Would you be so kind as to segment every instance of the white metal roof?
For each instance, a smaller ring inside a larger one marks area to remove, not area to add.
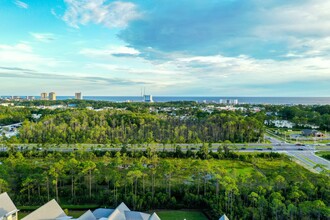
[[[65,219],[69,219],[72,217],[67,216],[57,202],[53,199],[28,215],[21,220],[52,220],[61,219],[61,220]]]
[[[14,212],[18,211],[16,207],[12,201],[7,193],[6,192],[1,194],[0,195],[0,218],[7,216],[10,214],[14,213]]]

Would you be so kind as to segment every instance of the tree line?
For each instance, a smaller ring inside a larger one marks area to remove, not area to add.
[[[263,136],[264,127],[262,122],[257,117],[251,116],[246,116],[233,112],[219,112],[201,117],[189,116],[172,116],[164,114],[155,114],[149,113],[133,112],[126,110],[110,110],[96,111],[77,109],[75,110],[69,110],[49,115],[45,115],[40,121],[36,122],[25,120],[22,127],[19,131],[19,141],[23,143],[70,143],[98,143],[102,144],[119,143],[127,143],[131,144],[156,142],[165,144],[172,143],[190,143],[213,142],[221,142],[227,140],[234,142],[254,142],[260,140]]]
[[[303,128],[306,126],[314,125],[319,126],[321,130],[330,130],[330,105],[324,105],[306,106],[302,105],[288,106],[278,106],[272,105],[274,106],[265,106],[266,110],[273,113],[274,115],[268,116],[268,120],[280,119],[284,120],[288,120],[295,123],[296,128]]]
[[[124,148],[121,152],[91,152],[77,151],[69,153],[28,151],[4,154],[0,158],[0,192],[8,191],[17,205],[40,205],[54,198],[61,204],[87,204],[114,207],[123,201],[135,210],[191,208],[205,209],[215,220],[224,213],[232,219],[328,219],[330,212],[329,208],[330,198],[329,176],[313,174],[289,160],[286,156],[275,153],[241,154],[220,152],[203,154],[204,150],[183,153],[178,148],[176,152],[157,152],[151,149],[145,152],[126,152]]]
[[[31,113],[30,109],[22,108],[4,107],[0,106],[0,126],[11,124],[18,123],[30,118],[31,114]]]

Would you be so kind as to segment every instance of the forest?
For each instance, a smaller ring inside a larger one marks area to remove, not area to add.
[[[0,107],[0,126],[5,125],[17,123],[31,118],[31,110],[27,108],[22,108],[4,107]]]
[[[32,107],[21,108],[7,107],[0,107],[0,125],[22,122],[18,135],[8,139],[4,135],[0,137],[1,143],[9,150],[0,152],[0,193],[7,190],[17,205],[41,205],[54,197],[62,205],[86,205],[92,207],[106,206],[114,207],[123,201],[135,210],[174,209],[202,209],[213,219],[217,219],[224,213],[232,219],[330,219],[330,181],[328,173],[324,172],[320,174],[312,173],[294,162],[287,156],[275,153],[239,153],[230,151],[226,143],[241,143],[262,141],[265,128],[264,121],[276,118],[319,125],[326,129],[330,122],[330,106],[262,106],[260,112],[249,111],[254,106],[245,106],[247,110],[227,111],[215,110],[211,112],[203,110],[206,105],[186,102],[149,104],[143,103],[118,103],[81,101],[76,103],[76,107],[52,110]],[[51,151],[49,146],[61,146],[65,144],[76,146],[90,143],[122,146],[121,151],[99,151],[93,148],[88,152],[79,147],[72,148],[72,152]],[[175,145],[174,151],[156,151],[154,143]],[[28,144],[35,143],[42,147],[35,147],[31,150],[14,148],[12,143]],[[126,144],[146,144],[146,151],[127,150]],[[183,152],[178,143],[203,143],[201,147],[188,148]],[[222,143],[217,152],[211,151],[212,143]],[[51,104],[51,102],[29,102],[25,105]],[[109,107],[101,110],[87,110],[88,105],[97,108]],[[34,118],[32,114],[41,114],[40,118]],[[70,104],[70,100],[61,104]],[[166,107],[171,107],[169,111],[165,111]]]
[[[190,208],[195,209],[202,209],[213,219],[218,219],[224,212],[231,219],[328,219],[330,215],[329,203],[330,199],[330,193],[329,176],[322,174],[315,174],[310,172],[293,162],[286,156],[275,153],[240,154],[232,152],[210,152],[202,148],[196,152],[189,151],[185,153],[178,149],[174,152],[157,152],[152,149],[142,152],[128,152],[124,150],[116,152],[98,152],[76,151],[69,153],[49,152],[45,151],[3,152],[0,158],[0,193],[7,190],[17,205],[40,205],[55,197],[60,204],[81,205],[94,207],[101,206],[114,207],[123,201],[135,210],[170,209]]]
[[[21,106],[26,108],[4,107],[0,107],[0,126],[24,121],[26,119],[33,121],[30,114],[42,114],[44,116],[52,115],[62,113],[66,111],[65,109],[57,109],[53,110],[36,108],[42,106],[48,106],[57,105],[70,106],[75,110],[83,110],[87,107],[91,107],[95,109],[108,108],[119,109],[139,114],[146,114],[150,113],[154,115],[161,115],[170,117],[174,115],[183,117],[187,116],[200,119],[207,118],[213,114],[223,113],[225,111],[219,111],[215,108],[212,113],[202,111],[202,108],[206,107],[211,104],[191,102],[176,102],[154,103],[119,103],[103,101],[79,100],[70,100],[48,101],[37,100],[35,101],[16,102],[15,105]],[[295,128],[304,128],[313,125],[318,126],[322,130],[330,130],[330,105],[296,105],[292,106],[284,105],[250,105],[246,104],[237,106],[245,109],[245,111],[235,111],[235,115],[252,118],[256,119],[261,122],[279,119],[284,120],[288,120],[295,123]],[[250,110],[257,106],[261,111],[255,114]],[[212,106],[216,107],[223,106],[222,104],[211,103]],[[172,108],[172,110],[165,112],[163,108]],[[151,112],[152,108],[156,112]]]
[[[124,110],[109,110],[95,111],[78,109],[76,110],[68,110],[54,114],[44,116],[40,121],[36,122],[25,120],[19,132],[18,140],[22,143],[52,143],[56,144],[73,143],[89,143],[100,144],[123,143],[135,144],[150,143],[154,142],[159,143],[191,143],[214,142],[221,142],[227,140],[234,142],[255,142],[262,138],[264,129],[263,122],[256,117],[252,116],[246,117],[234,112],[220,112],[212,114],[203,115],[202,117],[190,116],[183,117],[158,114],[135,112]]]

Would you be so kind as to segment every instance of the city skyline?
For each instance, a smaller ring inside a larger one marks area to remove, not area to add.
[[[0,4],[0,78],[1,82],[0,95],[39,95],[43,91],[56,91],[62,96],[71,95],[80,90],[87,95],[99,95],[118,96],[139,95],[141,88],[147,88],[148,93],[157,96],[302,96],[329,96],[330,68],[330,13],[330,2],[318,0],[287,1],[233,0],[224,0],[204,1],[200,0],[156,1],[134,0],[130,1],[78,0],[35,1],[31,0],[2,0]]]

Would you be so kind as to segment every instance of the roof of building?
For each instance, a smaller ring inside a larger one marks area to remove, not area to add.
[[[126,204],[122,202],[116,209],[118,209],[120,212],[129,211],[131,210],[126,206]]]
[[[86,213],[76,220],[129,220],[160,220],[160,219],[156,213],[154,213],[151,215],[149,214],[136,211],[131,211],[123,202],[115,209],[108,209],[102,208],[96,209],[93,213],[89,211],[90,212]],[[93,215],[93,216],[89,218],[88,215]],[[87,218],[82,218],[85,217]]]
[[[97,219],[104,218],[108,218],[114,211],[114,209],[99,208],[95,210],[94,209],[93,214],[96,218]]]
[[[221,216],[219,220],[229,220],[229,218],[224,214],[225,215]]]
[[[161,220],[158,215],[154,212],[149,218],[149,220]]]
[[[109,216],[108,220],[125,220],[125,216],[123,212],[122,214],[118,209],[115,209],[113,213]]]
[[[96,220],[96,218],[93,213],[89,210],[87,211],[76,220]]]
[[[143,220],[149,220],[150,216],[150,214],[140,212],[140,214]]]
[[[130,211],[130,210],[126,205],[126,204],[122,202],[114,211],[109,217],[108,219],[111,220],[126,220],[125,213],[125,211]]]
[[[311,135],[318,132],[317,130],[309,129],[304,129],[303,128],[302,133],[306,135]]]
[[[148,220],[150,216],[150,215],[145,213],[134,211],[125,211],[125,216],[126,220]]]
[[[0,218],[7,216],[18,211],[16,207],[12,201],[7,193],[6,192],[1,194],[0,195]]]
[[[72,218],[68,216],[67,216],[57,202],[54,199],[52,200],[40,207],[36,210],[22,219],[23,220],[63,220]]]

